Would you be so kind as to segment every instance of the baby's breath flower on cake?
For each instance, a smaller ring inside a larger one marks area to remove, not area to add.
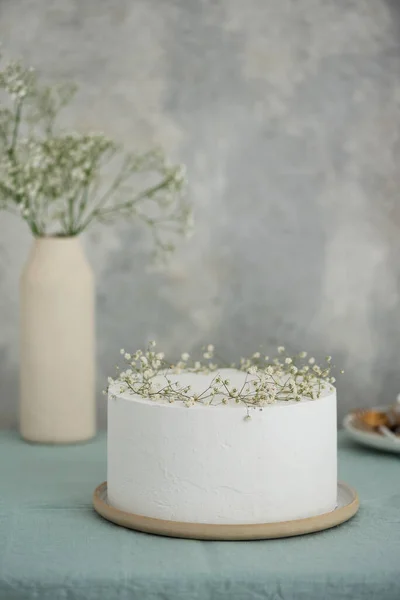
[[[154,401],[181,402],[188,408],[198,403],[207,405],[226,404],[230,402],[243,403],[247,408],[260,407],[280,401],[299,401],[303,398],[318,399],[324,390],[335,383],[335,378],[331,376],[332,358],[328,356],[323,366],[316,365],[313,357],[305,364],[306,352],[290,357],[284,355],[285,350],[283,346],[278,346],[278,355],[269,362],[260,361],[261,352],[254,352],[250,358],[241,357],[239,369],[245,374],[244,382],[239,389],[232,384],[229,377],[222,377],[221,370],[225,368],[210,361],[216,351],[211,343],[202,349],[202,354],[205,361],[193,360],[188,352],[182,352],[179,361],[172,363],[166,361],[164,353],[157,350],[155,342],[150,342],[146,350],[141,350],[131,353],[121,350],[126,369],[118,370],[116,379],[108,378],[109,387],[117,384],[120,392],[128,392]],[[173,375],[182,373],[202,373],[210,375],[210,384],[200,393],[194,394],[190,385],[184,385],[177,381],[173,381]]]

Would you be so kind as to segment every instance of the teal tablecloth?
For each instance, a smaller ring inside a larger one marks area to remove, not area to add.
[[[400,600],[400,456],[377,453],[355,446],[340,435],[340,477],[358,490],[361,501],[360,511],[353,520],[333,530],[297,538],[256,542],[207,542],[162,538],[122,529],[101,519],[92,511],[91,498],[93,489],[106,478],[106,442],[103,434],[87,445],[68,447],[47,447],[24,444],[14,433],[1,433],[0,439],[0,598],[8,600],[34,599],[39,600],[206,600],[301,600],[358,599]]]

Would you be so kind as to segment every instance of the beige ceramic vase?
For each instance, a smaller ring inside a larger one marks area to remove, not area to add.
[[[31,442],[62,444],[84,441],[94,436],[96,429],[95,402],[95,337],[94,314],[94,284],[92,271],[83,251],[80,240],[76,237],[62,238],[51,237],[36,239],[21,277],[20,300],[21,361],[20,366],[20,432],[23,438]]]

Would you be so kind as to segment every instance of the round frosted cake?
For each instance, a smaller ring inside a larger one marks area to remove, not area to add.
[[[283,400],[261,407],[248,407],[231,399],[225,403],[206,405],[199,402],[189,407],[183,402],[147,399],[128,390],[121,392],[119,384],[112,384],[108,393],[108,500],[114,507],[127,512],[154,518],[181,522],[219,524],[250,524],[280,522],[315,516],[334,510],[337,500],[336,390],[329,384],[317,399]],[[190,384],[194,393],[203,391],[215,375],[200,373],[183,373],[172,376],[180,384]],[[228,369],[220,371],[240,388],[246,376],[242,371]]]

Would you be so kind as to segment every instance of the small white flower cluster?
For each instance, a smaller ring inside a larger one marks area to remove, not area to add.
[[[0,163],[0,180],[9,197],[20,199],[18,205],[23,217],[28,218],[33,216],[40,230],[45,228],[41,213],[45,209],[51,212],[52,219],[56,218],[55,214],[58,210],[60,218],[66,220],[70,209],[70,203],[73,203],[72,211],[74,220],[78,218],[78,207],[74,201],[93,180],[93,171],[100,158],[106,153],[113,150],[113,143],[101,135],[88,135],[70,134],[64,136],[45,139],[21,139],[18,148],[18,161],[14,161],[9,155],[5,155]]]
[[[256,352],[249,358],[241,358],[237,368],[246,373],[243,385],[239,388],[232,385],[230,380],[220,374],[222,368],[213,362],[214,354],[214,346],[210,344],[203,349],[203,361],[192,361],[188,352],[183,352],[179,361],[175,364],[167,363],[163,352],[156,352],[156,342],[150,342],[146,351],[138,350],[133,354],[120,350],[128,367],[122,371],[117,368],[118,374],[116,379],[108,378],[109,385],[116,385],[121,393],[129,391],[144,398],[171,402],[180,401],[189,407],[199,402],[208,405],[220,403],[226,404],[230,401],[242,403],[248,407],[259,407],[279,401],[299,400],[303,398],[318,399],[324,391],[336,381],[331,375],[332,357],[327,355],[324,367],[317,366],[313,357],[307,360],[307,352],[302,352],[292,357],[286,356],[284,347],[278,347],[278,356],[270,360],[268,356],[262,357],[260,352]],[[172,374],[186,373],[209,373],[213,377],[208,387],[200,393],[193,394],[190,385],[182,385],[172,379]]]
[[[142,154],[124,154],[113,141],[100,134],[63,133],[55,131],[55,121],[60,111],[73,98],[74,88],[67,84],[50,87],[39,86],[35,72],[25,68],[19,63],[10,63],[0,73],[0,208],[14,211],[25,219],[35,236],[70,236],[79,234],[93,222],[107,223],[116,218],[135,218],[150,228],[156,250],[161,255],[174,249],[174,239],[181,235],[189,236],[192,230],[192,218],[190,206],[184,197],[185,171],[182,165],[168,165],[164,155],[158,148]],[[133,185],[140,175],[141,179],[139,186]]]
[[[18,62],[13,61],[8,64],[3,71],[0,71],[0,88],[3,88],[11,97],[15,101],[24,99],[30,92],[35,85],[36,81],[34,70],[32,68],[26,69]]]

